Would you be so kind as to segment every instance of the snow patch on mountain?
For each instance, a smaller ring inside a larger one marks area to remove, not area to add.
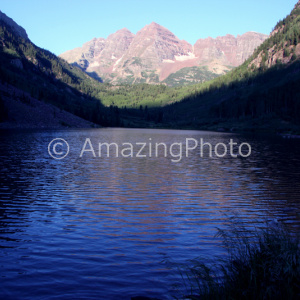
[[[188,55],[180,55],[176,56],[175,54],[175,60],[178,61],[184,61],[188,60],[193,59],[196,57],[194,53],[188,52]]]

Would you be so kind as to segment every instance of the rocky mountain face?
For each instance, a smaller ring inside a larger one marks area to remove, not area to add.
[[[113,34],[109,35],[107,39],[99,38],[95,38],[89,42],[85,43],[81,48],[77,48],[73,50],[69,51],[60,56],[66,60],[70,61],[95,77],[101,76],[112,73],[113,69],[117,62],[124,54],[128,49],[133,40],[134,36],[130,31],[125,28],[120,30]],[[101,69],[101,72],[98,71]]]
[[[79,66],[88,73],[106,82],[110,82],[114,84],[125,83],[138,83],[142,82],[153,83],[158,83],[167,79],[170,75],[175,73],[184,68],[190,68],[206,66],[212,77],[226,73],[230,69],[239,65],[245,61],[253,52],[268,36],[263,34],[252,32],[248,32],[240,36],[235,37],[231,35],[227,35],[223,37],[200,39],[196,42],[194,46],[183,40],[178,39],[172,32],[156,23],[153,22],[143,28],[135,35],[126,29],[122,29],[111,35],[106,39],[100,38],[95,38],[81,47],[65,52],[59,56],[63,58],[68,62]],[[192,83],[203,81],[199,75]]]
[[[199,58],[199,63],[209,62],[213,60],[218,60],[219,64],[224,65],[236,67],[243,63],[253,52],[268,36],[258,33],[254,32],[248,32],[240,36],[235,37],[232,35],[228,34],[222,37],[218,37],[215,39],[209,38],[203,39],[199,39],[194,46],[194,50],[195,56]]]

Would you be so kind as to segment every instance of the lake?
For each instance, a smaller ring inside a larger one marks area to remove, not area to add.
[[[258,226],[267,220],[283,221],[294,230],[298,230],[300,222],[300,139],[285,139],[276,136],[194,131],[109,128],[105,129],[40,131],[0,131],[0,200],[0,288],[1,298],[8,299],[127,299],[140,295],[171,300],[173,271],[168,269],[163,262],[166,258],[179,263],[200,256],[208,260],[223,253],[219,238],[214,237],[218,228],[224,228],[228,222],[229,217],[237,213],[243,222],[251,226]]]

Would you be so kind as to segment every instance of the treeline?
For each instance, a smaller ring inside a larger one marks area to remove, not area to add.
[[[299,73],[297,79],[285,82],[281,85],[276,85],[269,88],[253,89],[248,83],[248,87],[238,95],[232,98],[212,107],[210,112],[213,117],[220,120],[234,119],[239,120],[247,118],[256,119],[261,118],[278,119],[290,122],[297,125],[300,125],[300,96]],[[269,78],[260,78],[261,82],[266,79],[265,83],[278,79],[278,73],[275,77],[270,71],[266,76]],[[285,71],[280,74],[284,75]]]
[[[270,120],[277,120],[300,127],[300,63],[297,61],[288,67],[280,66],[276,66],[266,71],[255,76],[246,76],[241,80],[229,82],[224,81],[223,83],[219,80],[200,92],[185,98],[182,102],[174,104],[164,108],[164,121],[172,126],[189,126],[199,128],[204,125],[225,123],[238,124],[244,121],[250,120],[255,121],[259,120],[266,123]]]
[[[141,84],[113,86],[106,84],[106,88],[98,92],[93,94],[96,98],[101,98],[104,105],[115,105],[121,108],[125,108],[123,107],[139,109],[141,104],[143,107],[148,106],[149,108],[156,107],[161,107],[174,102],[179,101],[186,95],[198,88],[194,86],[172,88],[162,84],[153,85],[144,83],[142,84]]]

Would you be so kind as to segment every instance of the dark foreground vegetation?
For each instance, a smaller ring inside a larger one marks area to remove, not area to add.
[[[283,225],[276,223],[268,224],[262,228],[249,230],[240,221],[232,220],[229,226],[228,230],[219,230],[218,235],[223,239],[223,245],[229,254],[224,258],[216,258],[213,263],[206,263],[200,258],[193,260],[186,266],[179,266],[182,280],[180,285],[185,287],[185,295],[176,299],[285,299],[299,299],[300,293],[300,240]]]

